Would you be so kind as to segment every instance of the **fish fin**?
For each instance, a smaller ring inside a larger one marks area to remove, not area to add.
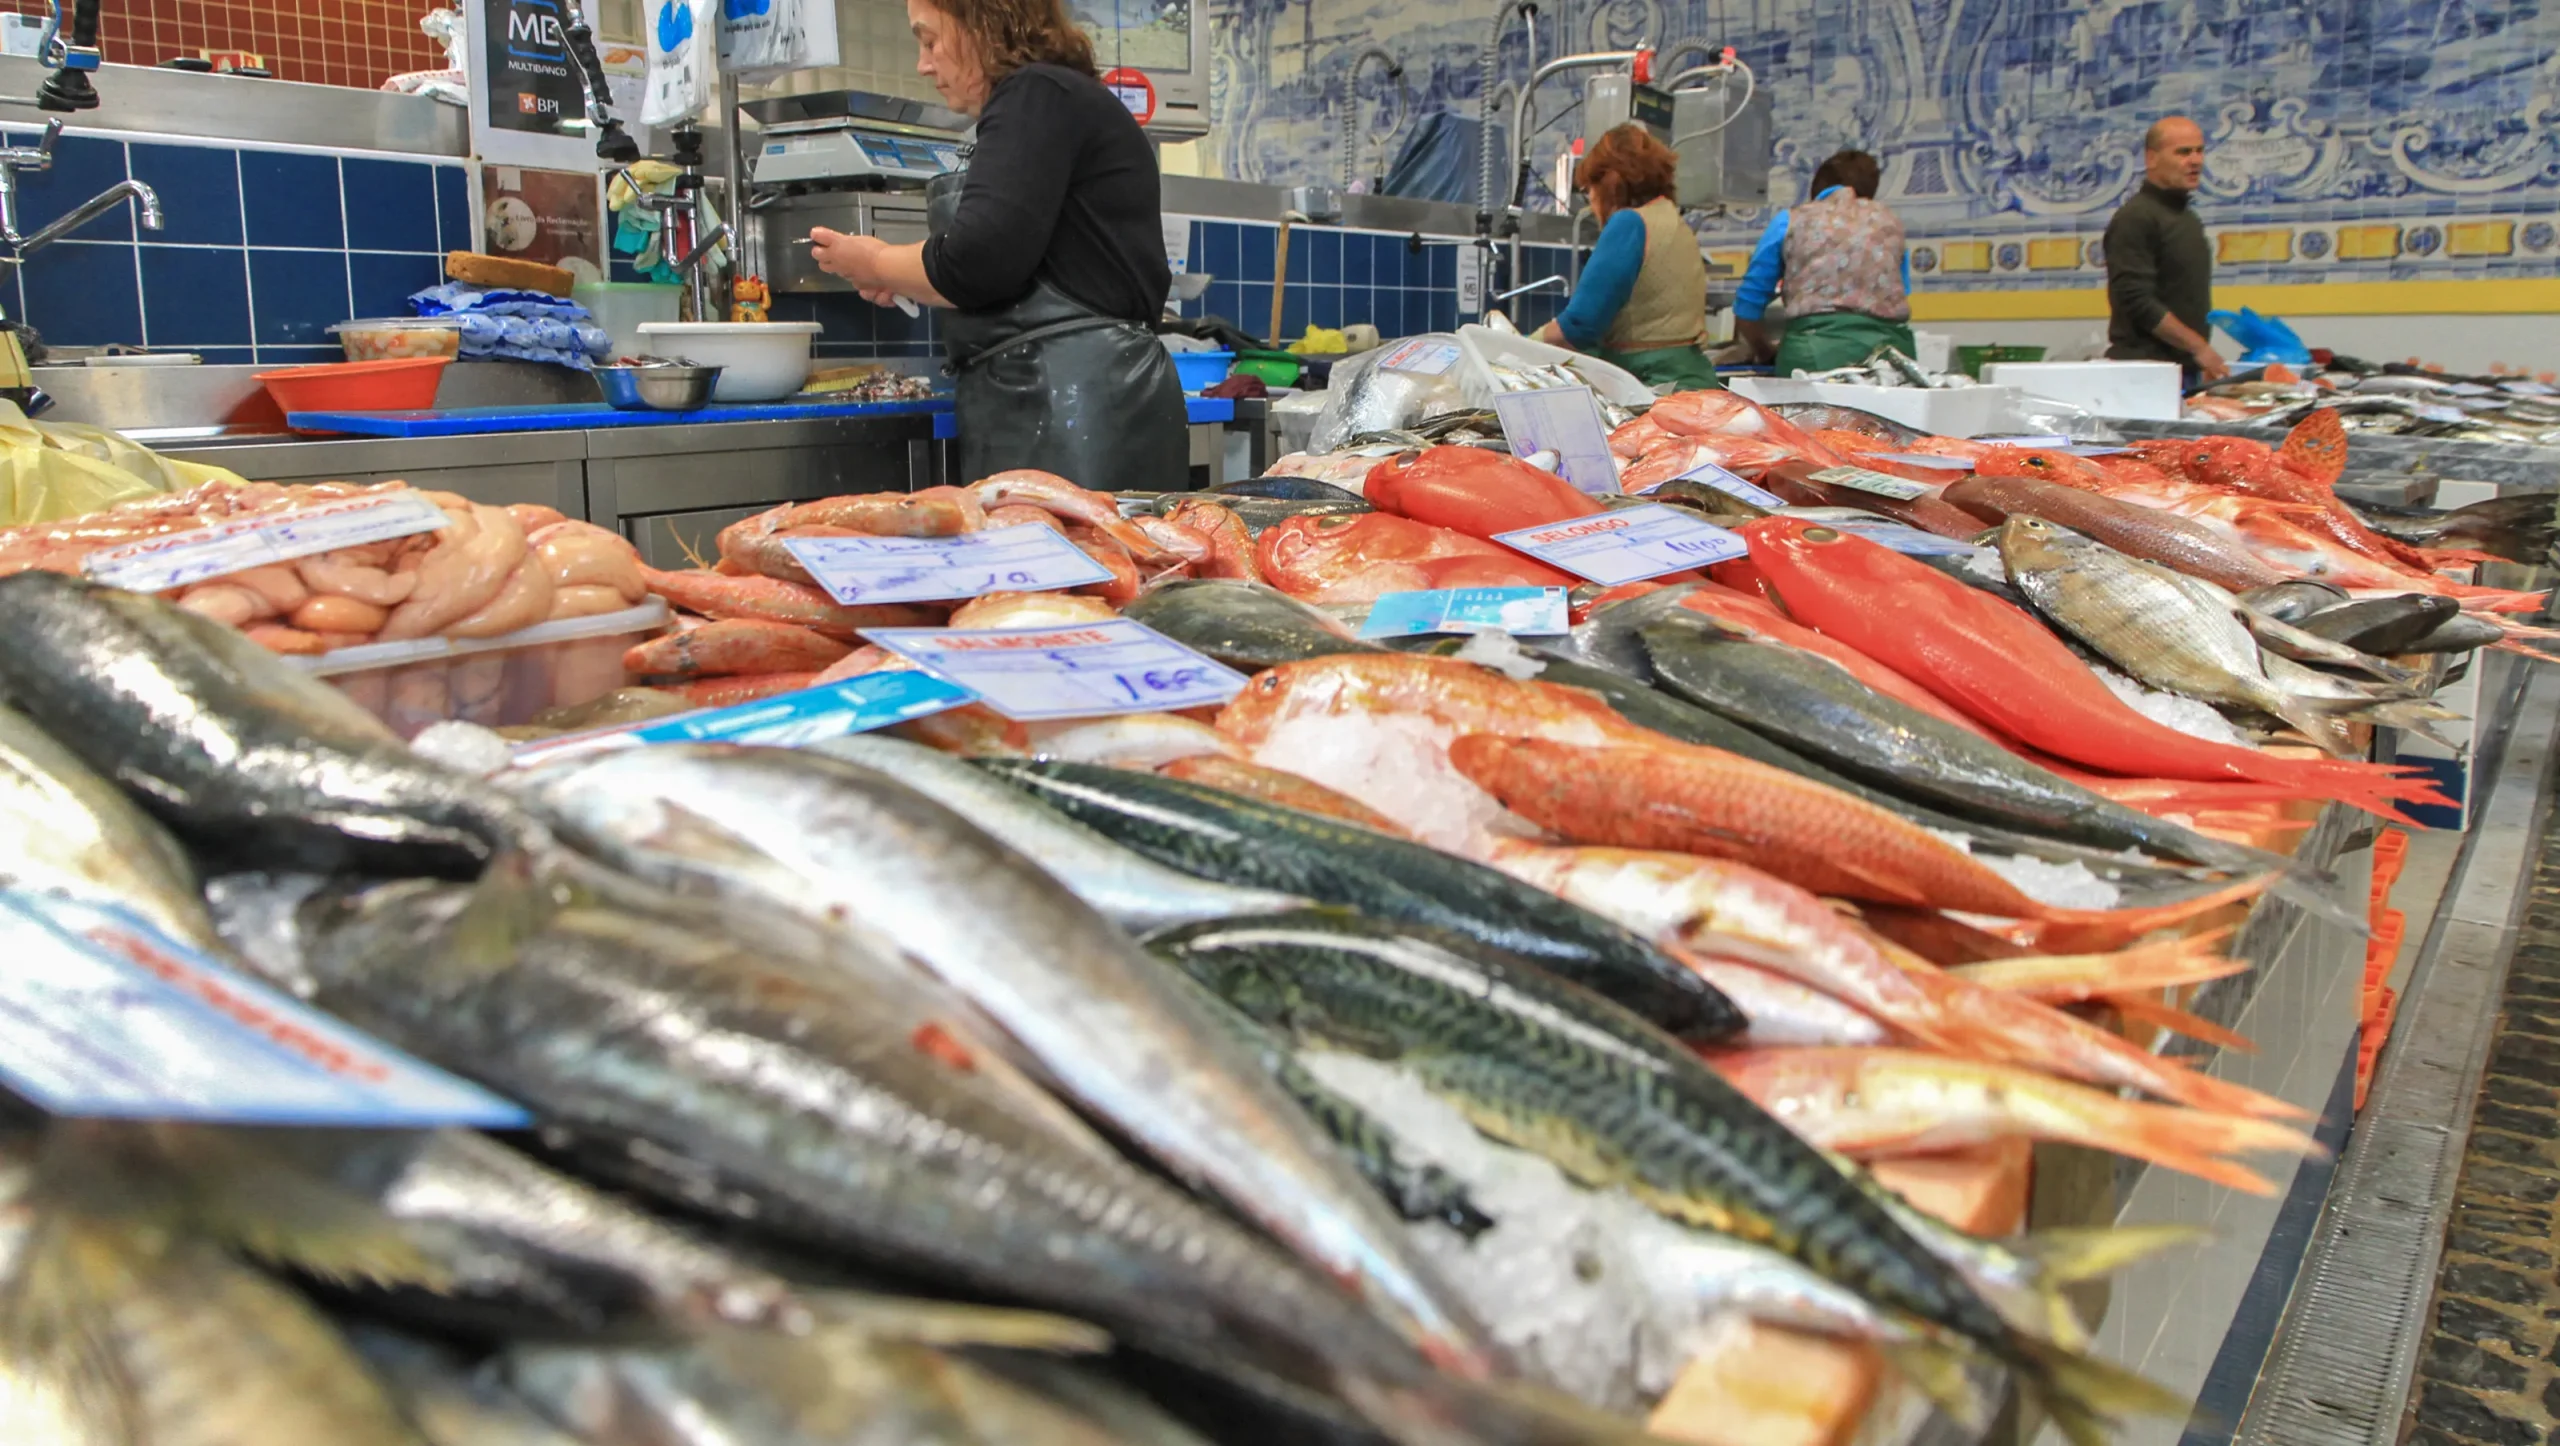
[[[1988,1425],[1992,1404],[1966,1370],[1971,1353],[1940,1341],[1916,1335],[1908,1340],[1878,1342],[1878,1348],[1889,1364],[1917,1390],[1967,1431],[1980,1432]]]
[[[2128,994],[2106,996],[2107,1002],[2127,1019],[2150,1024],[2219,1047],[2251,1054],[2258,1052],[2254,1041],[2234,1031],[2187,1011],[2144,996]]]
[[[450,1273],[420,1250],[377,1202],[301,1164],[286,1148],[249,1131],[111,1121],[87,1126],[69,1121],[49,1132],[39,1164],[41,1188],[47,1199],[90,1218],[205,1237],[254,1257],[338,1285],[410,1286],[435,1292],[451,1288]]]
[[[2186,1418],[2194,1408],[2188,1399],[2123,1367],[2041,1340],[2014,1336],[2006,1345],[2022,1389],[2031,1395],[2073,1446],[2103,1446],[2115,1439],[2117,1426],[2127,1418]]]
[[[1948,971],[1983,986],[2023,992],[2049,1003],[2071,1003],[2097,995],[2201,983],[2247,970],[2249,964],[2215,953],[2216,946],[2235,931],[2231,925],[2194,935],[2169,938],[2107,953],[2075,955],[2030,955],[1960,966]]]
[[[2231,882],[2219,888],[2181,900],[2143,908],[2104,910],[2049,909],[2041,918],[2026,921],[2035,947],[2044,952],[2061,953],[2101,952],[2119,948],[2155,930],[2182,924],[2203,914],[2250,900],[2272,887],[2275,875],[2262,875]]]
[[[802,1292],[798,1298],[808,1311],[811,1331],[843,1330],[867,1337],[935,1347],[979,1346],[1067,1354],[1097,1354],[1110,1348],[1112,1337],[1101,1328],[1080,1320],[1049,1313],[862,1292],[829,1290]]]
[[[2077,1284],[2104,1278],[2170,1249],[2201,1244],[2210,1238],[2210,1232],[2195,1225],[2148,1225],[2056,1228],[2033,1231],[2010,1248],[2035,1263],[2039,1280],[2048,1288]]]
[[[2436,722],[2463,721],[2462,715],[2425,699],[2380,703],[2359,708],[2351,715],[2354,719],[2415,733],[2443,747],[2460,752],[2468,746],[2446,736],[2433,726]]]
[[[2347,726],[2344,714],[2365,706],[2361,701],[2317,699],[2277,691],[2268,701],[2270,711],[2333,758],[2346,759],[2360,757],[2362,750]]]
[[[20,1245],[21,1263],[0,1291],[0,1357],[20,1379],[12,1393],[44,1399],[76,1428],[78,1440],[100,1446],[146,1446],[146,1424],[139,1386],[120,1347],[111,1315],[112,1301],[132,1285],[130,1254],[112,1234],[74,1220],[62,1209],[42,1209]]]

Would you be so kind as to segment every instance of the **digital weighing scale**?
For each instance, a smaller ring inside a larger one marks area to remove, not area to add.
[[[752,179],[760,186],[792,185],[807,188],[918,189],[935,176],[960,168],[967,117],[927,102],[856,90],[765,99],[741,106],[761,127],[761,138],[751,165]]]

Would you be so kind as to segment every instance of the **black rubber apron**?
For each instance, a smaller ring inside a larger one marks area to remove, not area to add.
[[[1024,297],[1008,306],[979,310],[946,310],[938,317],[955,383],[959,483],[965,485],[1010,468],[1037,468],[1095,490],[1174,491],[1189,488],[1188,420],[1183,393],[1167,350],[1146,326],[1093,311],[1041,277]],[[937,176],[927,187],[928,226],[937,235],[953,222],[966,171]],[[1082,199],[1070,194],[1062,226],[1081,216],[1099,229]]]

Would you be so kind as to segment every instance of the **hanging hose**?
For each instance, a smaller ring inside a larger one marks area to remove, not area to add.
[[[1383,63],[1391,85],[1401,80],[1404,70],[1391,54],[1373,46],[1362,52],[1352,63],[1346,83],[1341,122],[1340,158],[1342,188],[1347,194],[1358,178],[1361,139],[1358,121],[1358,82],[1364,67],[1373,59]]]
[[[46,45],[47,52],[59,49],[59,59],[49,62],[60,67],[53,69],[37,92],[37,105],[46,111],[69,112],[95,108],[100,103],[88,75],[99,63],[97,40],[101,0],[74,0],[69,39]],[[59,33],[58,3],[48,33]]]
[[[1506,0],[1495,15],[1482,52],[1479,89],[1480,149],[1477,209],[1480,224],[1488,224],[1495,210],[1497,179],[1497,151],[1494,127],[1495,113],[1494,94],[1499,82],[1501,41],[1505,28],[1515,13],[1522,20],[1529,68],[1533,74],[1537,68],[1536,5],[1533,0]]]
[[[1741,99],[1727,107],[1724,117],[1715,124],[1697,130],[1674,133],[1671,143],[1675,151],[1682,142],[1717,133],[1728,127],[1747,110],[1756,93],[1756,74],[1749,65],[1741,60],[1729,46],[1717,61],[1687,69],[1672,77],[1664,89],[1677,92],[1684,82],[1692,79],[1725,78],[1738,71],[1745,82]]]

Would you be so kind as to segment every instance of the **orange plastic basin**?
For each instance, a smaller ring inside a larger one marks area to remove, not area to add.
[[[443,371],[451,362],[450,358],[428,357],[335,363],[285,369],[255,375],[284,412],[418,410],[433,407]]]

